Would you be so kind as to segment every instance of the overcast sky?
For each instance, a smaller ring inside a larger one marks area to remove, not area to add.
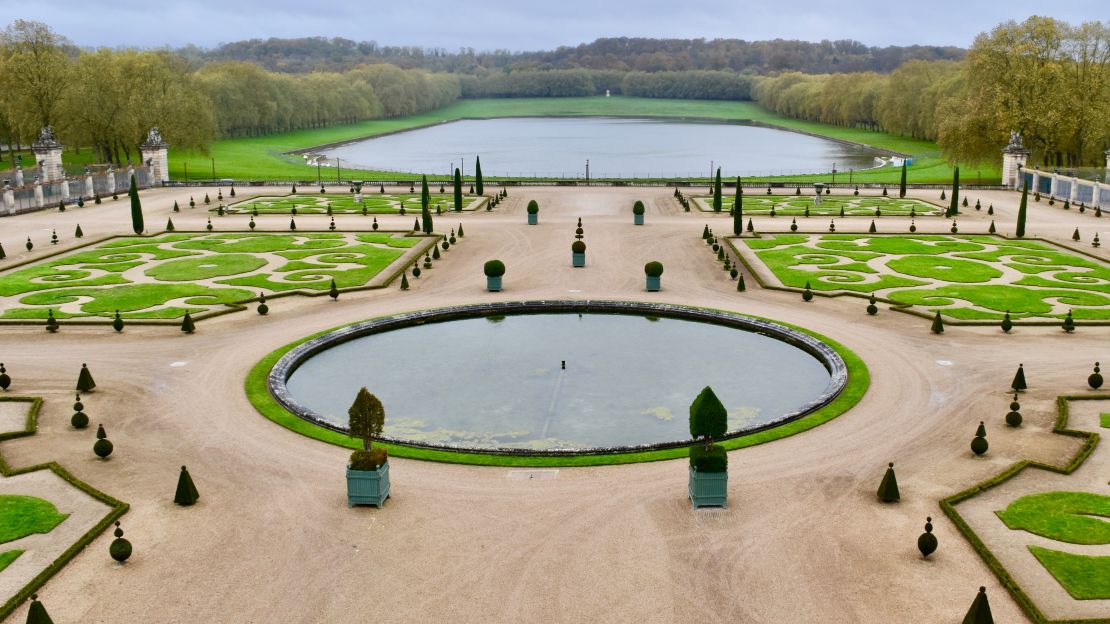
[[[0,19],[5,23],[18,18],[42,21],[81,46],[177,47],[192,43],[204,47],[250,38],[322,36],[421,47],[534,50],[588,42],[600,37],[633,36],[678,38],[803,39],[853,39],[875,46],[915,44],[969,46],[976,35],[1008,19],[1022,20],[1040,12],[1073,23],[1109,17],[1107,0],[1059,0],[1048,4],[1042,0],[934,0],[924,3],[890,0],[833,3],[825,0],[762,0],[758,2],[685,2],[681,0],[433,0],[379,0],[375,2],[313,2],[309,0],[111,0],[102,3],[85,0],[0,0]]]

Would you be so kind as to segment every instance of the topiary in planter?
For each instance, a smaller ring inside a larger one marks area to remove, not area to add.
[[[1020,404],[1017,400],[1017,394],[1015,393],[1014,398],[1010,405],[1010,410],[1005,417],[1006,424],[1012,427],[1017,427],[1021,425],[1023,420],[1022,416],[1018,410],[1020,409]]]
[[[483,267],[483,270],[486,277],[501,277],[505,274],[506,268],[502,261],[495,259],[486,262]]]
[[[6,369],[2,363],[0,363],[0,390],[7,390],[11,383],[11,378],[7,373]]]
[[[1065,332],[1070,333],[1075,332],[1076,326],[1072,314],[1072,310],[1069,310],[1062,324],[1062,328]]]
[[[975,455],[980,456],[987,452],[989,445],[986,439],[986,433],[983,421],[981,420],[975,436],[970,445],[972,451]]]
[[[1000,325],[1003,332],[1009,333],[1013,327],[1013,323],[1011,319],[1009,311],[1007,310],[1002,321]]]
[[[699,472],[726,472],[728,465],[728,458],[726,450],[721,446],[714,444],[707,445],[696,444],[690,447],[689,454],[690,466]]]
[[[934,318],[932,322],[931,329],[932,333],[937,334],[942,334],[944,331],[944,326],[942,318],[939,312],[936,312]]]
[[[571,248],[573,253],[584,253],[586,250],[586,246],[584,242],[580,240],[575,240],[572,244]]]
[[[810,282],[807,281],[804,288],[802,295],[803,301],[808,302],[812,300],[814,296],[810,286]]]
[[[97,440],[94,444],[93,450],[96,455],[102,459],[106,458],[114,451],[114,446],[107,438],[102,424],[100,424],[96,434]]]
[[[109,548],[109,553],[112,558],[118,562],[123,563],[130,557],[133,551],[131,543],[123,537],[124,533],[120,526],[120,521],[115,523],[116,528],[114,532],[115,540],[112,541]]]
[[[931,521],[931,517],[927,517],[927,521],[924,528],[925,532],[919,536],[917,543],[919,550],[924,558],[928,558],[929,555],[936,551],[938,544],[936,536],[932,534],[933,527]]]
[[[46,321],[45,327],[48,332],[53,333],[57,332],[59,327],[59,323],[54,316],[52,309],[48,309],[48,317]]]
[[[994,620],[991,611],[987,597],[985,587],[981,586],[977,595],[971,606],[962,621],[962,624],[993,624]]]
[[[257,313],[260,315],[267,315],[269,311],[269,307],[266,302],[266,298],[264,293],[260,293],[259,298],[259,304],[257,307]]]
[[[1104,381],[1100,371],[1100,363],[1096,362],[1094,366],[1093,373],[1089,376],[1087,381],[1089,386],[1093,389],[1097,390],[1103,385]],[[1,365],[0,369],[2,369]]]
[[[79,375],[76,386],[76,391],[85,393],[95,390],[96,384],[87,366],[87,364],[83,363]]]
[[[112,323],[113,329],[118,333],[122,331],[124,327],[124,323],[122,319],[118,310],[116,310],[114,319]]]
[[[353,451],[350,457],[350,466],[351,470],[362,471],[372,471],[377,470],[388,461],[388,453],[386,448],[378,446],[365,451],[361,449]]]
[[[183,465],[179,474],[179,478],[176,486],[174,503],[183,506],[190,506],[196,503],[199,498],[199,493],[185,465]]]
[[[713,438],[719,438],[727,432],[727,411],[710,387],[706,386],[699,394],[691,404],[689,410],[689,422],[691,437],[697,439],[708,437]]]
[[[900,495],[894,470],[893,469],[893,464],[891,461],[883,477],[877,492],[878,499],[883,502],[896,502],[900,500]]]
[[[643,215],[645,212],[645,208],[643,202],[637,199],[633,206],[633,215]]]
[[[647,277],[660,277],[664,270],[662,263],[656,261],[652,261],[645,264],[644,270]]]
[[[866,310],[869,315],[877,315],[878,309],[876,305],[877,299],[874,293],[872,293],[869,298],[869,303]]]
[[[539,208],[538,204],[536,200],[530,200],[527,206],[527,213],[533,215],[538,214]]]
[[[334,277],[331,281],[329,289],[329,296],[335,301],[338,299],[339,293]]]

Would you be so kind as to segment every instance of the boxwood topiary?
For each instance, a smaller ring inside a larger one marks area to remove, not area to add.
[[[1088,385],[1093,389],[1097,390],[1103,385],[1104,381],[1100,371],[1100,363],[1096,362],[1093,369],[1093,373],[1088,378]]]
[[[584,253],[586,250],[586,246],[584,242],[580,240],[577,240],[572,243],[572,252],[577,253]]]
[[[652,261],[645,264],[644,269],[646,275],[650,277],[657,277],[661,276],[664,270],[663,264],[657,261]]]
[[[493,259],[495,260],[490,260],[485,263],[483,268],[484,274],[488,277],[500,277],[504,275],[506,269],[504,264],[501,260]]]
[[[690,447],[689,456],[690,466],[699,472],[727,472],[728,460],[727,454],[724,448],[718,445],[714,444],[707,446],[698,444]]]
[[[539,210],[538,203],[534,200],[530,200],[527,206],[527,210],[528,214],[537,214]]]
[[[634,204],[633,209],[633,213],[636,215],[643,215],[645,211],[644,203],[638,199]]]
[[[718,438],[724,435],[727,430],[727,411],[710,387],[706,386],[699,394],[691,404],[689,410],[689,422],[691,436],[696,439],[705,437]]]
[[[377,470],[386,463],[388,456],[387,449],[380,447],[375,447],[370,450],[357,450],[352,453],[350,459],[350,469],[357,471],[373,471]]]
[[[118,520],[115,524],[116,528],[114,532],[115,540],[110,544],[109,551],[111,557],[118,562],[125,562],[131,555],[133,551],[131,543],[123,537],[124,533],[120,527]]]

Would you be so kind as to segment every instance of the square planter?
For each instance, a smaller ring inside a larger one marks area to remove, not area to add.
[[[348,466],[346,472],[348,506],[352,507],[357,504],[366,505],[372,505],[381,508],[390,494],[389,466],[388,461],[378,469],[370,471],[363,471],[353,470]]]
[[[646,276],[646,290],[650,292],[658,292],[661,288],[661,276]]]
[[[634,214],[634,225],[644,225],[644,215],[638,215]]]
[[[531,225],[537,225],[538,223],[538,214],[528,214],[528,224]]]
[[[493,292],[497,292],[501,291],[502,287],[502,276],[493,277],[487,276],[487,287],[488,291]]]
[[[572,252],[572,267],[585,267],[585,252],[580,253]]]
[[[727,509],[727,472],[700,472],[690,465],[689,470],[689,497],[694,509],[705,506],[719,506]]]

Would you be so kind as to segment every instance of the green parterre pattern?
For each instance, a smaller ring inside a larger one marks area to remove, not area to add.
[[[419,214],[421,207],[420,194],[382,194],[371,192],[362,194],[361,201],[355,201],[355,195],[350,193],[306,194],[294,194],[283,196],[261,196],[245,200],[224,208],[230,214],[293,214],[294,208],[297,214],[329,214],[329,206],[332,214],[398,214],[403,205],[406,212]],[[454,201],[452,193],[442,194],[431,194],[430,208],[434,211],[438,208],[443,212],[454,210]],[[463,210],[474,211],[487,200],[484,196],[465,195],[463,199]],[[219,207],[213,204],[208,207],[210,211],[217,212]]]
[[[149,237],[124,237],[111,239],[0,274],[0,320],[43,319],[51,309],[56,318],[113,317],[117,309],[125,319],[174,319],[189,313],[195,315],[253,299],[263,292],[268,296],[294,291],[327,292],[333,278],[340,289],[363,287],[410,248],[432,238],[385,232],[285,233],[192,233],[178,232]]]
[[[786,287],[803,288],[808,282],[814,291],[871,294],[898,305],[914,305],[959,320],[1000,320],[1008,310],[1013,319],[1061,319],[1070,311],[1076,320],[1110,321],[1110,268],[1098,260],[1038,241],[1012,240],[983,235],[924,235],[918,236],[784,234],[743,241]]]
[[[875,196],[829,195],[820,197],[820,203],[816,203],[817,197],[814,193],[798,195],[765,195],[745,192],[743,203],[744,215],[769,215],[791,217],[805,217],[807,213],[812,217],[859,216],[879,217],[884,216],[920,217],[929,216],[943,216],[945,209],[918,199]],[[722,193],[722,213],[730,213],[734,204],[734,196],[726,191]],[[712,212],[712,197],[697,197],[695,202],[700,210]],[[965,211],[974,209],[964,208]]]

